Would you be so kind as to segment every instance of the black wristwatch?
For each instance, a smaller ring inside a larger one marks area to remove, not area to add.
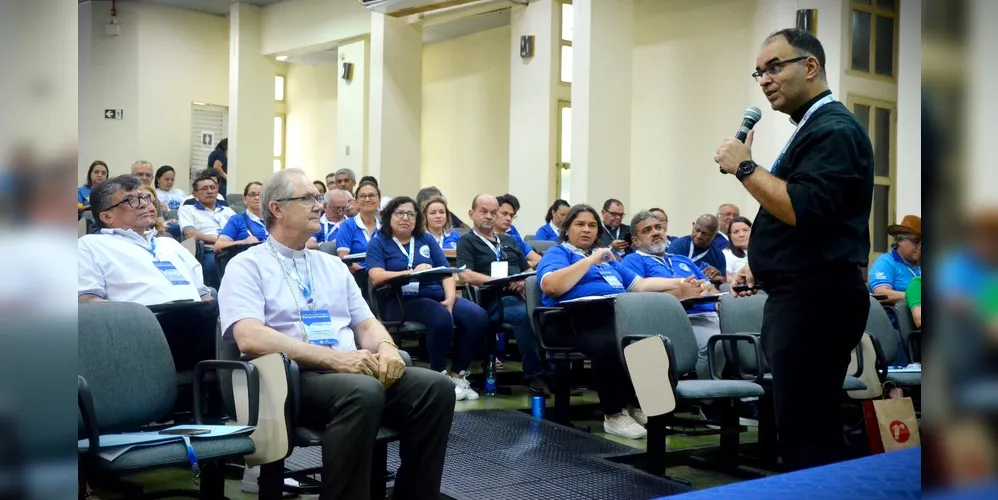
[[[758,166],[753,160],[748,160],[740,163],[735,173],[737,179],[742,182],[755,171]]]

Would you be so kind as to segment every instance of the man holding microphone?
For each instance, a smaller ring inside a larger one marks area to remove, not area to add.
[[[753,226],[748,265],[739,270],[738,283],[754,287],[758,282],[768,295],[763,316],[762,345],[772,373],[776,421],[783,464],[792,470],[822,465],[845,459],[839,398],[852,351],[863,334],[869,310],[869,296],[860,267],[867,265],[870,248],[869,221],[873,192],[874,152],[866,130],[846,107],[833,98],[826,80],[824,51],[818,39],[803,29],[785,29],[766,37],[756,61],[755,77],[773,110],[789,115],[796,128],[771,169],[752,162],[752,131],[743,142],[726,138],[714,159],[724,173],[733,175],[761,205]]]

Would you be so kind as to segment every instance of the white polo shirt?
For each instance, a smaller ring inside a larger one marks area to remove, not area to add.
[[[204,234],[217,236],[221,230],[232,216],[236,215],[234,211],[230,208],[216,205],[214,210],[209,210],[198,202],[191,205],[182,205],[178,212],[178,221],[182,233],[190,227]],[[206,248],[212,248],[214,245],[206,245]]]
[[[107,300],[119,302],[133,302],[145,305],[152,305],[181,300],[199,300],[201,296],[209,294],[210,290],[203,283],[202,267],[185,247],[170,237],[155,237],[155,231],[148,231],[143,236],[131,230],[105,229],[96,234],[86,235],[78,239],[78,295],[94,295]],[[161,262],[169,262],[186,280],[187,284],[175,284],[154,264],[157,260]],[[156,248],[153,256],[153,240]]]
[[[228,264],[220,286],[218,298],[223,339],[232,340],[232,326],[240,320],[255,319],[283,334],[296,339],[303,339],[303,329],[299,311],[308,307],[305,297],[295,283],[286,277],[278,258],[285,259],[298,273],[303,282],[307,279],[306,257],[311,266],[313,281],[312,286],[316,309],[328,311],[338,342],[333,348],[348,351],[357,350],[353,328],[362,322],[374,317],[353,276],[345,264],[334,256],[315,250],[295,251],[270,238],[266,242],[248,249],[234,257]]]

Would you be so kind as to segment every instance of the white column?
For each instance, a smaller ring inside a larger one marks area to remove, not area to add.
[[[368,174],[376,177],[384,194],[390,196],[415,193],[419,189],[421,152],[422,32],[421,27],[409,25],[405,20],[379,14],[372,14],[372,23],[370,57],[370,88]]]
[[[998,208],[998,170],[994,165],[993,142],[990,125],[992,121],[998,114],[998,97],[994,92],[998,71],[994,64],[988,64],[983,61],[993,61],[993,50],[998,44],[998,33],[993,28],[998,18],[998,2],[986,0],[973,0],[967,9],[970,25],[966,56],[968,81],[968,95],[966,99],[966,129],[969,133],[967,167],[964,177],[968,183],[966,188],[968,195],[964,199],[964,208],[974,210],[986,205],[993,210]],[[956,149],[960,147],[957,137],[947,139],[950,147]],[[941,109],[937,104],[934,114],[945,114],[949,110]]]
[[[272,62],[261,54],[260,24],[261,8],[247,4],[235,3],[230,8],[230,66],[229,79],[228,192],[241,192],[241,184],[253,180],[263,182],[273,174],[273,138],[275,109],[274,82],[275,71]]]
[[[521,206],[517,223],[524,235],[543,225],[545,211],[557,196],[554,192],[557,136],[557,102],[554,89],[559,81],[557,66],[560,34],[557,30],[560,4],[553,0],[539,0],[526,7],[513,7],[511,14],[510,77],[510,116],[508,188],[519,199]],[[520,36],[534,36],[534,57],[520,58]]]
[[[921,42],[922,15],[921,0],[907,0],[902,4],[899,19],[898,77],[896,168],[896,212],[899,218],[907,214],[921,215],[921,145],[922,141],[921,122],[921,61],[922,57]]]
[[[634,18],[633,0],[574,0],[574,11],[572,106],[572,171],[571,194],[573,203],[586,202],[594,206],[600,205],[609,197],[619,198],[627,206],[630,196],[632,61]]]
[[[369,42],[363,39],[339,46],[337,50],[339,55],[337,101],[337,168],[351,168],[358,176],[367,171],[368,143],[368,104]],[[352,76],[349,81],[342,79],[343,63],[352,63]]]

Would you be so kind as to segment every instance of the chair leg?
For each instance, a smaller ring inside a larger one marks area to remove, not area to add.
[[[569,362],[565,361],[559,361],[555,363],[555,386],[554,397],[555,401],[553,421],[560,424],[568,425],[570,421],[571,374],[571,366]]]
[[[277,461],[261,465],[260,474],[258,481],[259,489],[258,498],[261,500],[279,500],[283,497],[284,471],[284,460]]]
[[[666,422],[667,417],[663,414],[662,416],[648,417],[646,443],[646,471],[652,475],[663,476],[666,470],[665,461],[667,442]]]
[[[387,482],[392,476],[387,469],[387,444],[379,444],[374,447],[372,456],[371,473],[371,483],[370,488],[371,494],[370,498],[373,500],[384,500],[387,495]]]
[[[221,461],[207,461],[201,464],[200,489],[200,493],[199,497],[203,500],[221,500],[225,499],[224,490],[225,479]]]

